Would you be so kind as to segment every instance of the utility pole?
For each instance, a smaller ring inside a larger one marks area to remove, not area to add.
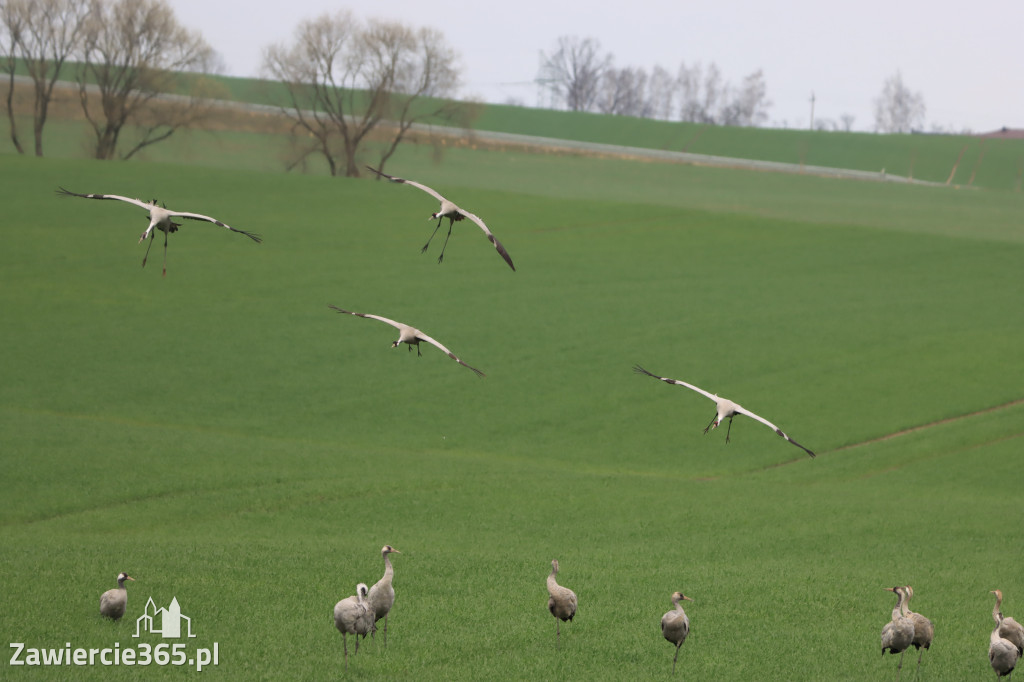
[[[811,108],[810,113],[810,125],[809,129],[813,131],[814,129],[814,116],[815,94],[813,90],[810,99]]]

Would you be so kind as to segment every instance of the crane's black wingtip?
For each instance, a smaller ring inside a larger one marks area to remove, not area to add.
[[[383,172],[368,165],[364,166],[372,172],[379,176],[387,179],[392,181],[401,182],[401,179],[394,177],[384,173]]]

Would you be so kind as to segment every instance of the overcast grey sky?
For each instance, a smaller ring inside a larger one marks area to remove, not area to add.
[[[561,34],[596,38],[619,66],[664,67],[675,75],[681,62],[717,63],[726,81],[738,85],[745,75],[762,68],[771,102],[770,124],[807,127],[811,92],[815,92],[815,117],[836,120],[845,113],[855,116],[854,129],[871,130],[874,122],[873,103],[887,78],[899,70],[907,87],[925,97],[927,126],[981,132],[1024,125],[1024,0],[923,1],[861,0],[840,3],[817,0],[702,0],[630,0],[612,3],[576,0],[515,0],[497,3],[450,0],[288,0],[169,0],[182,24],[199,30],[222,56],[229,76],[259,76],[262,49],[272,43],[290,41],[297,22],[345,7],[360,17],[400,20],[414,27],[429,26],[440,29],[460,55],[463,84],[460,95],[500,103],[513,99],[534,107],[538,102],[537,88],[530,84],[537,74],[540,51],[550,51]]]

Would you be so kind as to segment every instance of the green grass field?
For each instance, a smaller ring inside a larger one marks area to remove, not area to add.
[[[408,148],[389,162],[391,172],[427,182],[485,219],[517,263],[513,274],[473,225],[457,224],[442,265],[436,263],[440,240],[420,255],[437,204],[413,188],[378,182],[173,163],[116,163],[0,156],[4,221],[0,387],[1,630],[8,641],[44,648],[157,645],[160,636],[131,637],[148,597],[164,607],[176,596],[198,635],[187,648],[219,646],[219,664],[202,672],[213,679],[324,679],[342,676],[342,642],[330,615],[335,602],[381,577],[383,543],[399,548],[388,647],[366,640],[347,674],[360,679],[669,679],[673,649],[657,628],[674,589],[687,593],[692,632],[679,655],[679,679],[889,679],[897,660],[879,657],[879,635],[895,600],[880,588],[912,583],[916,609],[934,620],[937,638],[921,669],[927,679],[977,679],[991,674],[986,657],[994,588],[1004,590],[1006,615],[1024,615],[1024,577],[1018,564],[1022,435],[1024,196],[1006,191],[963,191],[588,158],[450,150],[438,166],[427,149]],[[170,241],[167,278],[160,278],[160,241],[142,270],[143,212],[122,203],[56,197],[56,186],[160,199],[173,208],[208,213],[266,238],[262,245],[210,225],[188,222]],[[729,445],[721,429],[701,435],[715,408],[695,393],[632,373],[633,363],[728,396],[770,419],[820,455],[814,461],[751,419],[737,418]],[[430,346],[420,356],[389,347],[396,331],[378,322],[335,314],[328,303],[417,325],[488,376],[481,380]],[[173,666],[27,668],[5,662],[0,678],[127,679],[181,675]],[[544,582],[554,557],[581,604],[557,651]],[[114,624],[98,616],[98,599],[122,569],[133,575],[126,619]]]

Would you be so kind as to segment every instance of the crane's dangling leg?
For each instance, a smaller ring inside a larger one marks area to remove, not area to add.
[[[149,244],[147,245],[147,249],[142,262],[142,266],[145,267],[148,257],[155,235],[152,231],[149,234]],[[145,232],[143,236],[145,238]]]
[[[344,659],[345,663],[345,668],[347,672],[347,633],[343,632]]]
[[[718,417],[717,413],[717,411],[715,416],[708,425],[703,431],[704,435],[705,434],[714,426],[716,421]]]
[[[421,253],[425,252],[429,246],[429,245],[436,233],[440,227],[441,223],[443,220],[443,216],[438,219],[438,223],[431,235],[431,236],[421,250]]]
[[[729,443],[730,439],[731,427],[733,416],[729,416],[729,423],[727,428],[727,432],[726,443]]]
[[[455,220],[450,218],[449,230],[446,237],[445,241],[438,259],[439,265],[442,261],[444,256],[444,252],[451,234],[454,221]]]
[[[677,645],[675,655],[673,662],[673,674],[675,673],[677,658],[678,660],[678,655],[681,644],[682,643],[678,644]]]
[[[164,231],[165,237],[164,252],[164,256],[163,271],[162,276],[166,277],[167,250],[169,229]]]
[[[384,624],[384,632],[383,636],[385,648],[387,644],[387,614],[385,614],[384,619],[385,623]]]

